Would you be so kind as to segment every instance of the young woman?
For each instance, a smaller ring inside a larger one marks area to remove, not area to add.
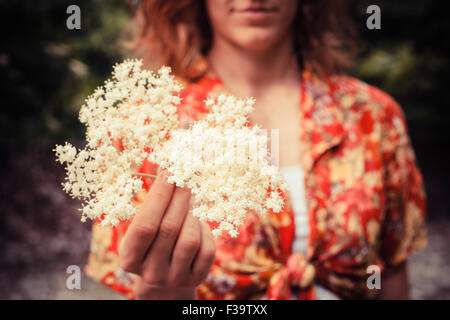
[[[355,46],[353,29],[346,14],[344,1],[320,0],[181,0],[142,0],[135,19],[141,29],[137,43],[150,63],[170,65],[185,86],[179,111],[181,121],[188,123],[203,116],[209,111],[202,101],[224,92],[243,97],[254,97],[257,102],[250,120],[266,129],[279,129],[279,166],[289,187],[284,211],[267,216],[249,215],[237,238],[213,238],[208,225],[200,222],[189,213],[190,192],[168,184],[161,172],[154,181],[146,181],[147,193],[136,197],[142,205],[133,222],[114,228],[93,227],[92,247],[87,274],[134,299],[266,299],[408,298],[407,256],[425,245],[425,197],[421,175],[417,168],[404,117],[398,104],[384,92],[343,74],[354,58]],[[368,277],[373,274],[372,264],[381,269],[381,289],[367,285]],[[156,166],[145,162],[141,172],[156,172]]]

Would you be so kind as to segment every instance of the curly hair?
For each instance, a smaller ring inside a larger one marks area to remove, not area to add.
[[[130,42],[135,53],[143,58],[147,65],[155,68],[163,64],[171,66],[175,74],[188,80],[194,81],[202,76],[207,70],[207,66],[203,58],[210,48],[212,43],[212,33],[206,8],[205,0],[141,0],[136,7],[130,30],[134,30]],[[357,52],[357,39],[356,30],[347,10],[347,0],[300,0],[297,13],[293,24],[294,46],[300,65],[309,68],[320,75],[341,73],[347,71],[355,57]]]

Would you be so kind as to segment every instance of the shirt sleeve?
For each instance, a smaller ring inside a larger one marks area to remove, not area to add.
[[[386,111],[384,135],[382,145],[385,164],[385,214],[381,231],[380,257],[384,262],[386,270],[399,265],[404,262],[411,253],[426,246],[426,230],[425,226],[426,200],[423,179],[416,162],[416,158],[407,130],[406,120],[400,107],[392,98],[388,97],[385,110]]]

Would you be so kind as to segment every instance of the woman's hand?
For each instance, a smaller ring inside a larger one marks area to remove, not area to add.
[[[119,264],[126,271],[139,275],[135,293],[137,299],[195,299],[195,287],[204,281],[214,260],[215,254],[215,248],[214,239],[208,225],[199,221],[189,213],[190,201],[190,194],[189,190],[177,187],[167,182],[164,172],[159,173],[141,207],[131,223],[124,237],[119,250]]]

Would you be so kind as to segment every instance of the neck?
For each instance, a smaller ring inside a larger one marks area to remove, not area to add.
[[[265,50],[257,51],[251,51],[237,46],[224,39],[216,37],[212,47],[207,56],[209,64],[225,85],[232,93],[241,96],[251,96],[255,97],[259,96],[262,91],[269,87],[276,85],[288,85],[291,83],[297,86],[300,78],[298,62],[293,48],[293,44],[290,37]]]

